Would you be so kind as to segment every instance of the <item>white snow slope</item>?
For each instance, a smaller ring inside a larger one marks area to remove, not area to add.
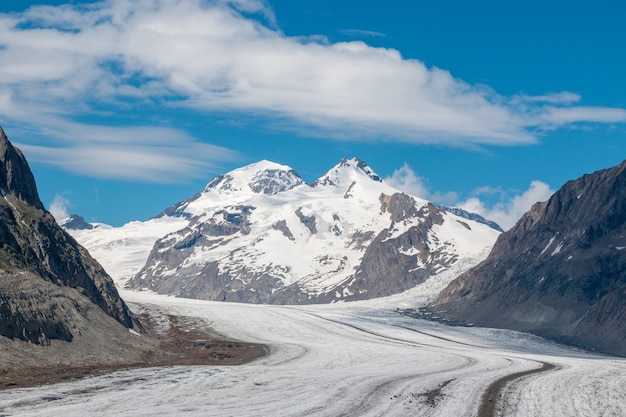
[[[144,264],[156,240],[163,236],[185,227],[189,223],[186,219],[178,217],[166,217],[168,216],[149,220],[144,222],[134,221],[119,227],[113,227],[109,225],[97,223],[93,225],[95,229],[87,230],[67,230],[80,244],[87,248],[91,255],[102,265],[118,286],[123,287],[128,280],[136,274]]]
[[[484,390],[494,381],[506,375],[540,367],[543,362],[554,364],[556,369],[519,378],[506,386],[503,397],[498,399],[496,416],[626,416],[626,360],[592,354],[551,343],[527,334],[493,329],[452,327],[410,318],[394,312],[395,307],[415,306],[414,299],[430,299],[434,286],[424,284],[403,295],[373,301],[307,306],[278,306],[225,303],[167,297],[144,292],[122,292],[123,297],[137,308],[158,309],[164,312],[201,318],[216,331],[233,338],[266,344],[270,350],[269,355],[246,365],[230,367],[167,367],[123,371],[73,382],[33,388],[0,391],[0,415],[7,416],[271,416],[476,416]]]

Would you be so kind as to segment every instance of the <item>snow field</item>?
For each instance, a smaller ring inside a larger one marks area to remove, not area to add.
[[[95,228],[91,230],[71,230],[71,235],[82,245],[88,249],[90,254],[103,266],[119,287],[123,287],[127,281],[135,275],[143,266],[156,240],[168,234],[184,228],[188,223],[186,219],[171,217],[161,217],[142,222],[137,221],[128,223],[120,227],[114,227],[103,224],[95,224]]]
[[[180,367],[131,370],[65,384],[0,392],[0,415],[127,416],[169,415],[204,416],[339,416],[428,416],[475,415],[483,392],[490,383],[506,375],[540,367],[542,361],[556,364],[557,370],[532,375],[507,386],[504,416],[626,415],[626,360],[592,354],[554,344],[527,334],[501,330],[451,327],[401,316],[393,311],[390,299],[371,306],[367,302],[312,306],[271,306],[221,303],[165,297],[145,292],[122,292],[128,302],[180,315],[203,318],[212,329],[231,338],[267,344],[271,354],[246,365],[231,367]]]

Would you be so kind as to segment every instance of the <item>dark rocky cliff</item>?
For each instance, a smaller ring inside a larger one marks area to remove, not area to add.
[[[501,234],[486,260],[451,283],[440,295],[431,307],[441,315],[453,320],[485,326],[507,328],[530,332],[560,341],[608,353],[626,356],[626,161],[618,166],[587,175],[566,184],[546,202],[538,203],[508,232]]]
[[[4,132],[0,127],[0,335],[46,345],[52,339],[70,341],[75,335],[73,322],[76,315],[80,315],[84,297],[122,325],[128,328],[136,327],[138,323],[119,295],[111,279],[97,262],[70,236],[62,229],[45,209],[39,198],[33,175],[22,153],[9,142]]]
[[[91,230],[95,227],[93,225],[85,221],[85,220],[82,216],[75,214],[71,214],[70,217],[60,224],[65,230]]]

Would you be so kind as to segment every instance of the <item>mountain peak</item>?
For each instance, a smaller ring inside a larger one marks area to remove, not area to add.
[[[93,225],[85,221],[84,217],[77,214],[72,214],[61,222],[61,226],[65,228],[71,230],[90,230],[94,228]]]
[[[262,160],[216,177],[208,183],[203,192],[209,192],[211,191],[227,195],[231,194],[248,193],[272,195],[291,189],[299,185],[304,184],[304,180],[289,166],[279,164],[266,160]]]
[[[374,172],[365,161],[355,157],[351,159],[343,158],[338,164],[313,183],[313,187],[324,186],[340,187],[345,185],[349,186],[360,178],[367,178],[370,180],[377,182],[382,182],[382,178]]]
[[[9,142],[4,132],[0,128],[0,226],[0,264],[2,268],[2,278],[0,284],[0,335],[13,339],[18,339],[38,344],[47,344],[52,338],[70,342],[76,334],[77,318],[84,313],[78,306],[88,302],[98,306],[106,314],[128,328],[133,328],[138,322],[120,297],[111,279],[97,262],[74,239],[61,229],[50,213],[46,211],[38,196],[34,177],[23,154]]]
[[[44,206],[40,201],[34,177],[22,152],[11,144],[2,128],[0,126],[0,192],[4,198],[7,194],[12,194],[30,205],[40,209]]]

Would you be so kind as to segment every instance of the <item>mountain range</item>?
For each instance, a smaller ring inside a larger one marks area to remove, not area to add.
[[[626,161],[618,166],[596,172],[568,182],[546,202],[537,203],[508,231],[500,235],[487,259],[452,282],[439,296],[431,308],[439,315],[448,319],[482,326],[514,329],[528,332],[591,349],[626,356]]]
[[[200,192],[166,209],[154,219],[117,228],[102,225],[72,232],[102,259],[107,258],[115,263],[128,288],[149,290],[164,294],[211,300],[279,304],[320,303],[366,299],[398,293],[413,287],[461,260],[478,262],[500,233],[486,224],[456,215],[425,200],[405,194],[387,184],[363,160],[345,159],[309,185],[290,167],[267,161],[261,161],[216,177]],[[145,251],[149,241],[136,236],[157,236],[156,228],[166,232],[154,240],[148,255]],[[142,248],[145,257],[129,256],[126,244]]]
[[[458,323],[521,330],[586,348],[626,356],[624,340],[626,333],[626,268],[624,230],[626,215],[626,163],[568,182],[546,202],[537,203],[508,232],[500,233],[497,225],[459,209],[440,207],[418,197],[407,195],[385,183],[365,162],[355,158],[343,160],[309,185],[292,168],[264,160],[213,178],[202,191],[164,210],[159,216],[144,222],[132,222],[120,228],[99,224],[89,225],[74,217],[72,233],[99,258],[122,286],[176,296],[224,301],[283,304],[324,303],[375,298],[405,291],[446,270],[464,269],[427,309],[438,316]]]

